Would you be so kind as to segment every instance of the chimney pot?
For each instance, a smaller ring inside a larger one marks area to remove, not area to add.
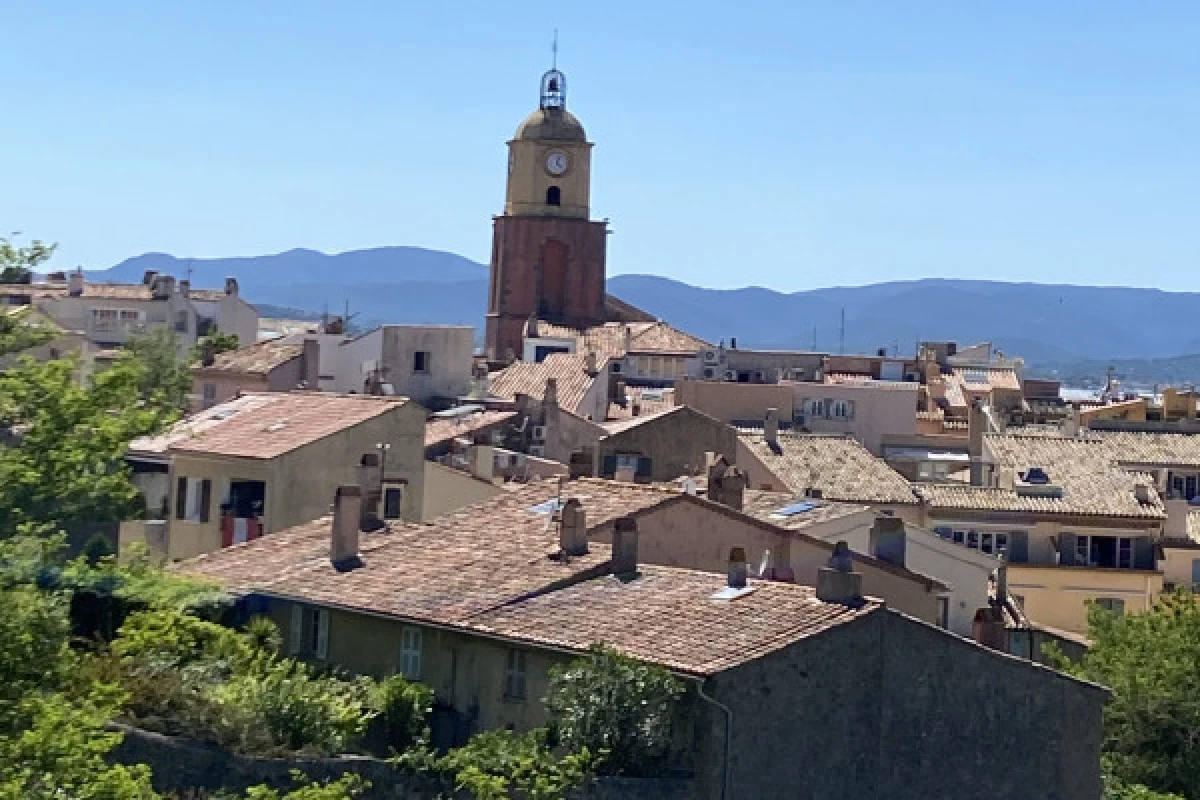
[[[728,567],[728,586],[732,588],[745,588],[747,581],[747,568],[746,553],[744,547],[733,547],[730,552]]]
[[[152,286],[156,277],[158,276],[158,270],[149,269],[144,271],[143,280],[143,284],[147,286]]]
[[[621,576],[630,576],[636,574],[638,565],[638,535],[636,518],[627,516],[615,519],[612,541],[611,570],[613,574]]]
[[[818,569],[816,592],[817,599],[823,602],[847,605],[854,605],[860,602],[862,598],[861,590],[862,578],[861,572],[845,571],[831,567],[822,567]]]
[[[565,503],[561,510],[560,531],[560,548],[562,553],[568,556],[575,557],[584,555],[588,553],[586,514],[578,497],[571,497]]]
[[[238,296],[239,292],[239,285],[237,279],[231,276],[225,278],[225,295]]]
[[[597,366],[597,356],[594,350],[590,350],[586,353],[585,360],[585,371],[591,376],[596,375],[598,371]]]
[[[363,503],[362,488],[357,485],[342,485],[337,488],[335,494],[330,558],[335,567],[341,568],[355,565],[358,559],[360,529]]]
[[[85,281],[82,269],[77,269],[68,275],[68,295],[74,297],[81,296],[84,291]]]

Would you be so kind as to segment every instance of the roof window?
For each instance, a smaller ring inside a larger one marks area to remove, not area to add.
[[[785,507],[772,512],[771,518],[776,519],[784,519],[808,512],[816,508],[816,503],[809,501],[803,501]]]

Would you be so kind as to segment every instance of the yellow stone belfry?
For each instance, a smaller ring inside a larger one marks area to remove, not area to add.
[[[564,74],[555,67],[542,75],[539,107],[519,125],[513,139],[508,142],[509,156],[505,216],[547,216],[584,219],[589,217],[590,161],[592,144],[587,141],[583,125],[566,108],[566,83]]]

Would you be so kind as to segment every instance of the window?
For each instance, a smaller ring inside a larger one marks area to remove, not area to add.
[[[949,608],[950,600],[948,596],[938,596],[937,626],[945,629],[949,627]]]
[[[1077,565],[1091,565],[1090,554],[1090,536],[1082,535],[1076,538],[1076,546],[1075,561]]]
[[[205,383],[203,386],[203,408],[209,408],[216,404],[216,385],[212,383]]]
[[[188,332],[188,313],[185,311],[181,311],[176,313],[175,329],[177,332],[184,333]]]
[[[402,492],[400,488],[390,487],[384,490],[384,519],[397,519],[401,518]]]
[[[835,419],[853,419],[853,410],[854,402],[839,399],[832,401],[829,416]]]
[[[639,456],[628,454],[616,454],[616,469],[626,468],[636,471],[638,466]]]
[[[291,609],[288,648],[290,655],[312,656],[322,661],[328,658],[328,648],[330,616],[328,610],[311,608],[295,603]]]
[[[973,549],[979,549],[980,545],[980,537],[978,532],[974,530],[967,531],[966,542],[967,546]]]
[[[415,351],[413,361],[413,372],[418,373],[430,373],[431,353],[428,351]]]
[[[327,659],[328,655],[329,624],[330,618],[328,610],[322,609],[311,609],[309,651],[316,659],[323,660]]]
[[[1095,599],[1096,605],[1104,610],[1119,614],[1124,614],[1124,600],[1117,598],[1111,598],[1101,597]]]
[[[526,695],[526,651],[511,649],[507,651],[505,677],[504,698],[523,701]]]
[[[180,476],[177,480],[176,488],[175,507],[175,515],[177,519],[185,519],[187,516],[187,503],[188,481],[187,476]]]
[[[409,680],[419,680],[421,676],[422,656],[422,630],[417,628],[404,627],[401,634],[400,665],[400,673]]]
[[[181,476],[177,479],[176,498],[176,519],[205,523],[209,521],[212,489],[212,481],[207,479],[196,481],[191,481],[185,476]]]
[[[552,186],[547,189],[546,196],[546,204],[552,206],[560,206],[561,202],[561,192],[558,186]]]
[[[980,541],[980,550],[985,553],[989,554],[993,553],[993,534],[985,532],[981,534]]]
[[[1117,566],[1121,568],[1132,568],[1133,564],[1133,558],[1132,539],[1128,537],[1120,537],[1118,540],[1118,557]]]

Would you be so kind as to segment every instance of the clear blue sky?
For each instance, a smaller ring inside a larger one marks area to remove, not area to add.
[[[538,75],[548,66],[551,30],[560,29],[560,65],[570,80],[568,101],[594,142],[593,215],[612,219],[608,271],[655,273],[717,288],[753,284],[786,290],[932,276],[1149,286],[1200,291],[1200,2],[1083,1],[738,3],[256,2],[14,2],[0,7],[0,160],[0,226],[62,243],[56,265],[99,268],[151,249],[192,257],[263,254],[302,246],[333,252],[392,243],[451,250],[484,262],[490,253],[490,216],[502,208],[506,139],[536,103]]]

